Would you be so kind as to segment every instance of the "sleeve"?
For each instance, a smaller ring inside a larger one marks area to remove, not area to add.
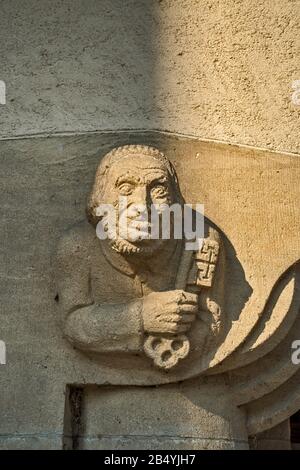
[[[65,237],[60,241],[56,258],[58,298],[62,316],[62,326],[64,335],[75,347],[84,350],[103,353],[110,352],[131,352],[136,353],[143,350],[143,329],[141,312],[142,306],[142,300],[138,299],[132,302],[117,304],[104,303],[100,305],[94,302],[90,279],[90,269],[88,244],[82,242],[75,233]]]

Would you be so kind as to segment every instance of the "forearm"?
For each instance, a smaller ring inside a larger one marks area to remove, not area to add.
[[[141,312],[142,306],[142,300],[136,300],[126,304],[111,304],[99,305],[95,304],[88,306],[79,308],[69,313],[65,321],[64,328],[64,334],[75,346],[81,349],[98,352],[131,352],[135,353],[143,350],[143,328]]]

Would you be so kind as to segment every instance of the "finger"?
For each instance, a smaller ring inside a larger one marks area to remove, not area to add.
[[[183,323],[185,324],[178,323],[172,322],[174,323],[169,323],[167,329],[172,333],[180,333],[188,331],[190,328],[190,324]]]
[[[187,303],[194,304],[198,304],[198,295],[184,291],[182,291],[180,296],[178,300],[178,303],[181,304]]]
[[[178,333],[178,327],[177,323],[173,322],[174,323],[167,323],[164,327],[165,332],[169,334],[174,334],[174,335]]]
[[[176,308],[171,309],[171,307],[169,310],[164,312],[159,315],[158,319],[160,323],[165,323],[163,324],[170,323],[176,323],[179,321],[180,321],[182,314],[176,312]]]
[[[186,304],[182,305],[178,305],[176,311],[178,313],[182,315],[187,314],[196,314],[198,311],[198,305],[195,305]]]
[[[179,315],[177,314],[170,315],[166,318],[164,318],[164,322],[169,323],[169,324],[172,323],[176,324],[191,323],[195,320],[196,316],[195,312],[193,311],[190,313],[188,313],[184,312]]]
[[[187,323],[191,323],[195,320],[196,316],[195,314],[187,314],[182,316],[178,323],[183,324]]]
[[[188,331],[189,331],[189,330],[191,326],[190,322],[189,324],[178,324],[177,327],[177,333],[184,333]]]

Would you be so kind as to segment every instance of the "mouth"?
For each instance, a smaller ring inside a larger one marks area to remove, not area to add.
[[[147,240],[151,240],[151,232],[152,226],[149,222],[145,221],[139,221],[127,219],[126,224],[120,225],[119,230],[119,234],[122,238],[126,239],[131,242],[142,242]]]

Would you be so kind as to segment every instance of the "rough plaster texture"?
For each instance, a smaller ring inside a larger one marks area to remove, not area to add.
[[[290,423],[288,419],[273,428],[261,433],[254,437],[250,438],[250,448],[257,450],[290,450],[291,448]]]
[[[128,0],[102,1],[66,0],[15,1],[5,0],[1,2],[0,33],[1,55],[1,79],[7,83],[7,105],[0,108],[0,133],[2,137],[36,133],[90,131],[94,130],[139,128],[168,130],[200,137],[294,152],[299,152],[299,108],[291,103],[292,81],[300,78],[299,58],[300,50],[299,28],[300,2],[296,0],[257,0],[254,7],[252,0],[199,1],[195,0]]]
[[[0,107],[0,138],[46,133],[73,133],[114,129],[162,129],[203,138],[299,153],[299,108],[291,103],[291,81],[300,79],[299,58],[299,29],[300,1],[263,0],[252,1],[114,0],[66,0],[14,1],[2,0],[0,20],[1,79],[7,84],[7,104]],[[99,368],[68,346],[62,338],[56,313],[55,290],[51,268],[51,256],[63,231],[83,217],[85,200],[100,153],[115,145],[129,142],[133,136],[122,134],[38,140],[1,143],[0,147],[1,183],[3,194],[1,201],[2,238],[1,249],[1,336],[7,343],[7,367],[0,366],[1,389],[0,448],[62,448],[66,383],[99,383]],[[188,144],[184,143],[185,153],[181,153],[180,142],[141,135],[132,139],[162,145],[177,161],[179,174],[184,174],[185,157],[203,184],[182,181],[183,191],[205,203],[208,213],[226,233],[236,248],[254,295],[249,308],[243,314],[250,328],[275,281],[299,256],[298,158],[294,156],[257,153],[251,149],[232,153],[230,148],[205,146],[201,148],[207,157],[203,161]],[[296,389],[299,379],[286,364],[291,342],[299,330],[299,320],[293,332],[288,334],[286,344],[277,348],[271,360],[276,366],[276,373],[270,368],[270,358],[266,354],[258,367],[247,369],[249,358],[247,347],[243,354],[245,366],[238,373],[240,381],[235,390],[238,403],[266,396],[247,412],[255,418],[249,424],[252,434],[280,423],[300,407],[297,392],[290,405],[288,389]],[[120,374],[105,369],[101,380],[116,384],[120,383]],[[284,380],[289,380],[288,386],[279,388],[275,399],[271,393]],[[94,406],[102,405],[92,394],[87,397]],[[239,302],[246,300],[246,291],[238,294]],[[232,340],[240,339],[238,323]],[[234,355],[226,364],[234,368],[236,359]],[[248,237],[238,235],[246,228]],[[91,420],[91,432],[98,431]],[[264,223],[258,233],[258,220]],[[220,358],[227,356],[225,346]],[[286,402],[286,408],[275,405]]]
[[[163,449],[168,450],[201,449],[205,450],[214,449],[248,449],[248,437],[245,429],[243,412],[236,413],[230,401],[219,399],[217,403],[212,404],[210,396],[211,386],[191,386],[184,383],[157,388],[129,387],[118,388],[106,387],[87,387],[85,392],[82,417],[84,432],[79,442],[79,448],[88,449]],[[214,383],[215,392],[221,397],[225,389]]]

